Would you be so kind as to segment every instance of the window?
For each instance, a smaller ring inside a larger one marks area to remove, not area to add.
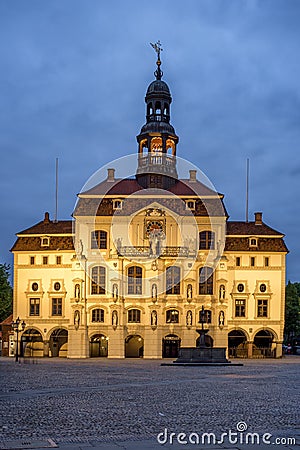
[[[140,310],[136,309],[130,309],[128,312],[128,323],[140,323],[141,321],[141,314]]]
[[[31,284],[33,285],[31,287],[33,292],[34,290],[34,292],[38,291],[39,286],[38,283],[35,282]]]
[[[214,249],[215,247],[215,236],[214,232],[208,231],[203,231],[199,233],[199,249]]]
[[[237,285],[237,288],[238,292],[243,292],[244,290],[244,284],[240,283]]]
[[[49,237],[42,237],[41,240],[41,246],[46,247],[48,247],[50,243],[50,241]]]
[[[52,298],[52,316],[62,316],[62,298]]]
[[[30,316],[39,316],[40,312],[40,299],[38,298],[30,298]]]
[[[128,294],[130,294],[137,295],[142,294],[142,268],[137,266],[133,266],[129,268],[128,269],[127,273],[128,277]]]
[[[246,300],[244,299],[236,299],[235,302],[235,317],[245,317],[246,304]]]
[[[113,203],[113,209],[122,209],[122,201],[120,200],[114,200]]]
[[[266,292],[267,288],[266,284],[264,283],[263,282],[260,286],[260,292],[262,292],[262,293]]]
[[[32,256],[30,258],[30,265],[34,265],[35,263],[35,258],[36,257]]]
[[[199,271],[199,294],[202,295],[212,295],[213,293],[213,269],[209,267],[201,267]]]
[[[59,291],[61,288],[61,284],[59,282],[55,282],[54,285],[54,290]]]
[[[48,256],[43,256],[43,265],[47,265],[48,263]]]
[[[168,295],[173,294],[180,294],[180,268],[176,266],[171,266],[167,268],[166,273],[166,292]]]
[[[57,265],[61,265],[62,261],[62,257],[60,256],[56,256],[56,263]]]
[[[255,257],[250,257],[250,266],[253,267],[255,266]]]
[[[236,266],[241,266],[241,258],[240,257],[236,257]]]
[[[189,209],[194,210],[195,208],[195,200],[188,200],[186,203],[186,209]]]
[[[251,238],[250,241],[250,246],[255,247],[257,246],[257,239],[255,238]]]
[[[105,267],[101,266],[97,266],[92,268],[92,273],[91,290],[91,294],[101,295],[106,293],[106,271]]]
[[[268,300],[258,300],[257,303],[257,317],[268,317]]]
[[[97,308],[92,310],[92,322],[104,322],[104,310],[102,309]]]
[[[264,260],[264,266],[267,267],[269,266],[269,257],[265,257]]]
[[[93,231],[91,234],[91,248],[94,249],[107,249],[107,232],[103,230],[96,230],[98,231]]]
[[[202,314],[202,311],[203,310],[199,311],[199,323],[202,323],[202,315],[203,313],[203,323],[204,323],[208,324],[212,322],[212,313],[210,310],[206,310],[205,309]]]
[[[179,323],[179,311],[173,309],[171,310],[166,311],[166,323]]]

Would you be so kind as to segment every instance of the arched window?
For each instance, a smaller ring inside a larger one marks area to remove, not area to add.
[[[212,322],[212,312],[209,310],[204,310],[202,314],[202,311],[199,312],[199,323],[203,323],[201,322],[208,324]]]
[[[215,236],[214,232],[210,231],[203,231],[199,233],[199,249],[201,250],[208,249],[214,249],[215,247]]]
[[[137,266],[133,266],[129,268],[128,269],[127,273],[128,279],[128,294],[132,294],[137,295],[142,294],[142,268]]]
[[[155,113],[157,114],[161,114],[161,103],[157,101],[155,104]]]
[[[91,290],[91,294],[105,294],[106,292],[106,271],[105,267],[101,266],[97,266],[92,268],[92,273]]]
[[[91,248],[94,249],[98,248],[101,249],[107,249],[107,232],[103,230],[96,230],[91,233]]]
[[[180,267],[175,266],[171,266],[167,268],[166,273],[166,292],[168,295],[173,294],[180,294]]]
[[[137,309],[131,309],[129,310],[128,311],[128,323],[140,323],[141,321],[141,311]]]
[[[97,308],[92,310],[92,322],[104,322],[104,310],[102,309]]]
[[[205,267],[200,268],[199,273],[199,294],[202,295],[213,295],[213,269],[209,267],[203,266]]]
[[[174,309],[171,309],[166,311],[166,323],[179,323],[179,311]]]

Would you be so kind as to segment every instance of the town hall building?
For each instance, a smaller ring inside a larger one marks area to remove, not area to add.
[[[184,165],[177,155],[178,137],[170,121],[172,99],[168,85],[162,79],[160,47],[155,44],[158,57],[155,78],[148,87],[146,94],[146,121],[137,137],[138,149],[135,159],[136,168],[133,176],[119,177],[117,168],[109,166],[105,178],[80,193],[71,220],[52,220],[47,212],[40,222],[17,234],[17,239],[12,249],[14,256],[14,298],[13,317],[25,322],[25,327],[19,334],[19,354],[25,357],[61,357],[76,358],[103,357],[176,358],[179,346],[192,347],[196,345],[201,319],[207,329],[206,342],[207,347],[227,347],[229,358],[281,357],[284,325],[285,265],[287,250],[282,234],[265,224],[261,212],[257,212],[252,221],[230,221],[223,200],[224,196],[205,183],[193,165]]]

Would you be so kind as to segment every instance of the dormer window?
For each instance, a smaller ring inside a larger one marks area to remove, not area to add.
[[[258,238],[250,238],[250,239],[249,243],[250,247],[257,247],[258,240],[256,239]]]
[[[186,203],[186,209],[195,210],[195,200],[187,200]]]
[[[122,209],[122,201],[120,200],[113,200],[113,208],[114,210],[118,210]]]
[[[42,237],[41,240],[41,246],[44,247],[49,247],[50,243],[50,238],[48,237]]]

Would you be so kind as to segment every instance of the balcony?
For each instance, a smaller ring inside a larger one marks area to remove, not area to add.
[[[117,251],[119,256],[128,257],[137,257],[142,258],[155,259],[159,257],[170,258],[178,257],[187,258],[194,258],[197,254],[196,250],[186,247],[174,246],[170,246],[162,247],[158,253],[154,255],[149,246],[123,246],[119,247]]]

